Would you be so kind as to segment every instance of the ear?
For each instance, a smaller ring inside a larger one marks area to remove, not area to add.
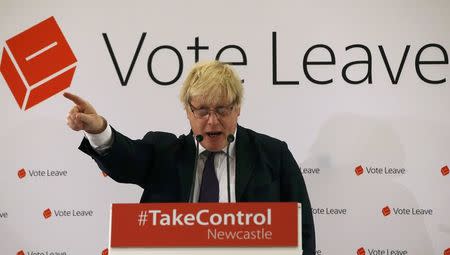
[[[236,110],[237,116],[240,116],[240,106],[236,107]]]
[[[189,118],[190,111],[188,107],[187,107],[185,104],[184,109],[186,113],[186,117]]]

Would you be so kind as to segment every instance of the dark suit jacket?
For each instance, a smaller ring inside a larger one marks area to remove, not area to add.
[[[141,186],[144,190],[140,202],[188,202],[193,173],[195,156],[195,145],[192,133],[187,136],[183,135],[177,138],[174,134],[162,132],[149,132],[140,140],[132,140],[113,129],[114,145],[103,155],[97,154],[85,138],[82,142],[79,149],[91,156],[97,163],[102,170],[115,180],[122,183],[132,183]],[[265,202],[294,201],[302,204],[303,251],[305,255],[314,254],[315,250],[315,233],[311,207],[305,184],[299,168],[286,143],[242,127],[238,126],[236,138],[236,181],[235,185],[237,202]]]

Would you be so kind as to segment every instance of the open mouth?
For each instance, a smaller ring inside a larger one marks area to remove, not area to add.
[[[211,138],[214,138],[219,136],[223,133],[221,132],[206,132],[206,135]]]

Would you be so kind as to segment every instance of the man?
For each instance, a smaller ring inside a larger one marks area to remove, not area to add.
[[[98,114],[90,104],[78,96],[68,93],[63,94],[76,104],[69,113],[66,123],[74,130],[84,130],[86,137],[78,148],[92,157],[103,171],[118,182],[137,184],[144,189],[140,202],[187,202],[191,199],[196,202],[228,202],[227,179],[227,146],[230,145],[230,202],[261,202],[294,201],[302,204],[303,246],[304,254],[313,254],[315,250],[315,235],[311,207],[305,184],[299,168],[286,143],[237,125],[243,94],[243,88],[240,79],[228,65],[215,61],[195,65],[181,88],[180,99],[184,106],[191,128],[191,133],[177,137],[173,134],[162,132],[149,132],[140,140],[131,140],[108,125],[106,120]],[[201,137],[199,153],[196,169],[194,169],[196,156],[196,137]],[[231,134],[237,139],[229,144],[228,138]]]

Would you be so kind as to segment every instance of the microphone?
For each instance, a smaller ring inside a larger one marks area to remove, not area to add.
[[[227,184],[228,202],[229,203],[231,202],[230,185],[230,168],[229,157],[230,159],[229,153],[229,149],[230,145],[234,140],[235,139],[233,134],[229,134],[227,137],[227,143],[228,141],[227,150]]]
[[[196,179],[197,172],[197,168],[199,153],[199,147],[200,143],[203,139],[203,136],[201,135],[196,135],[195,137],[196,143],[197,141],[196,148],[196,154],[194,164],[194,170],[191,183],[191,188],[190,192],[189,203],[193,203],[193,196]]]

